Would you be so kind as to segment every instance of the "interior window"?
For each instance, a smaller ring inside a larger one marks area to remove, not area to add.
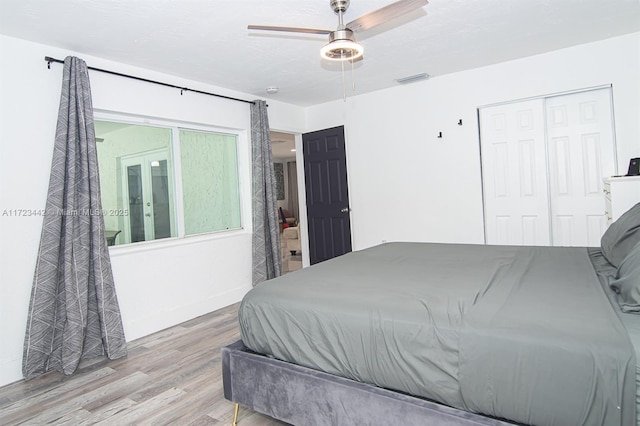
[[[220,134],[181,129],[179,134],[181,159],[185,233],[187,235],[223,230],[240,228],[240,203],[238,182],[237,153],[236,139],[235,135]]]
[[[237,137],[233,135],[204,131],[97,120],[95,122],[103,214],[108,245],[119,245],[241,228],[240,197],[238,184]],[[176,196],[176,187],[181,189],[182,197]],[[178,158],[174,158],[173,152],[179,152]],[[180,176],[176,175],[175,170],[181,171]]]

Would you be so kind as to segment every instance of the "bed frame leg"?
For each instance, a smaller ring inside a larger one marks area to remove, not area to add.
[[[239,409],[239,404],[237,403],[235,403],[234,410],[234,418],[233,416],[232,426],[237,426],[237,421]]]

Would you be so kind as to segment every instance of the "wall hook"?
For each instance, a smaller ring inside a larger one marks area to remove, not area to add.
[[[437,137],[440,138],[442,138],[443,137],[442,132],[439,132]]]
[[[460,126],[464,125],[463,124],[462,119],[459,119],[458,123],[456,123]]]

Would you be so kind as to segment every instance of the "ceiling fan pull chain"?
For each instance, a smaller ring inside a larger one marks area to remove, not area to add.
[[[352,57],[351,61],[351,65],[352,83],[352,91],[356,92],[355,80],[354,65],[354,61]]]
[[[343,98],[343,102],[346,102],[346,95],[345,78],[344,61],[341,61],[342,77]]]

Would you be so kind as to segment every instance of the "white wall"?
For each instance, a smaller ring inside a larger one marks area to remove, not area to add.
[[[151,242],[142,247],[113,247],[111,253],[114,274],[127,340],[134,339],[238,301],[251,286],[250,153],[249,145],[250,127],[249,104],[241,103],[188,92],[181,96],[178,90],[94,72],[90,72],[94,108],[104,110],[197,123],[240,131],[241,158],[240,183],[243,194],[243,220],[246,230],[171,242]],[[49,71],[43,58],[47,55],[62,59],[69,54],[79,56],[91,66],[103,68],[196,89],[252,100],[255,96],[239,93],[101,59],[0,35],[0,49],[4,58],[0,67],[0,245],[0,385],[21,379],[22,348],[29,300],[43,217],[10,216],[10,211],[18,209],[43,209],[45,205],[61,85],[62,64],[52,64]],[[274,101],[269,101],[269,116],[272,127],[292,132],[304,129],[304,109]]]
[[[613,85],[618,161],[623,172],[630,157],[640,156],[640,33],[441,77],[421,82],[304,109],[269,100],[269,117],[271,129],[299,133],[345,124],[346,135],[354,249],[361,249],[388,240],[433,241],[483,243],[483,232],[479,147],[476,108],[488,104],[608,84]],[[194,88],[248,99],[252,96],[29,42],[0,36],[0,49],[5,59],[0,66],[0,340],[0,385],[21,379],[22,345],[32,279],[42,223],[42,217],[3,217],[4,210],[44,208],[59,99],[62,66],[54,63],[49,71],[43,59],[45,55],[61,58],[74,53],[91,65]],[[151,243],[144,249],[122,247],[112,250],[113,267],[127,338],[131,340],[239,300],[251,283],[251,237],[249,229],[215,238],[197,238],[172,244]],[[241,172],[242,187],[246,194],[249,186],[249,105],[191,93],[181,96],[177,90],[91,72],[94,108],[238,129],[242,132],[244,167]],[[304,188],[300,136],[296,136],[299,187]],[[250,226],[248,200],[244,198],[244,223]],[[301,210],[302,236],[306,240],[304,209]],[[435,137],[442,130],[444,138]]]
[[[382,240],[480,243],[484,242],[477,108],[484,105],[609,84],[613,86],[615,122],[619,171],[625,173],[629,158],[640,156],[640,33],[624,36],[476,69],[438,77],[422,82],[349,98],[346,103],[339,101],[307,108],[307,132],[344,124],[346,137],[349,184],[352,212],[352,239],[356,250],[379,244]],[[463,126],[456,125],[459,119],[463,119]]]

